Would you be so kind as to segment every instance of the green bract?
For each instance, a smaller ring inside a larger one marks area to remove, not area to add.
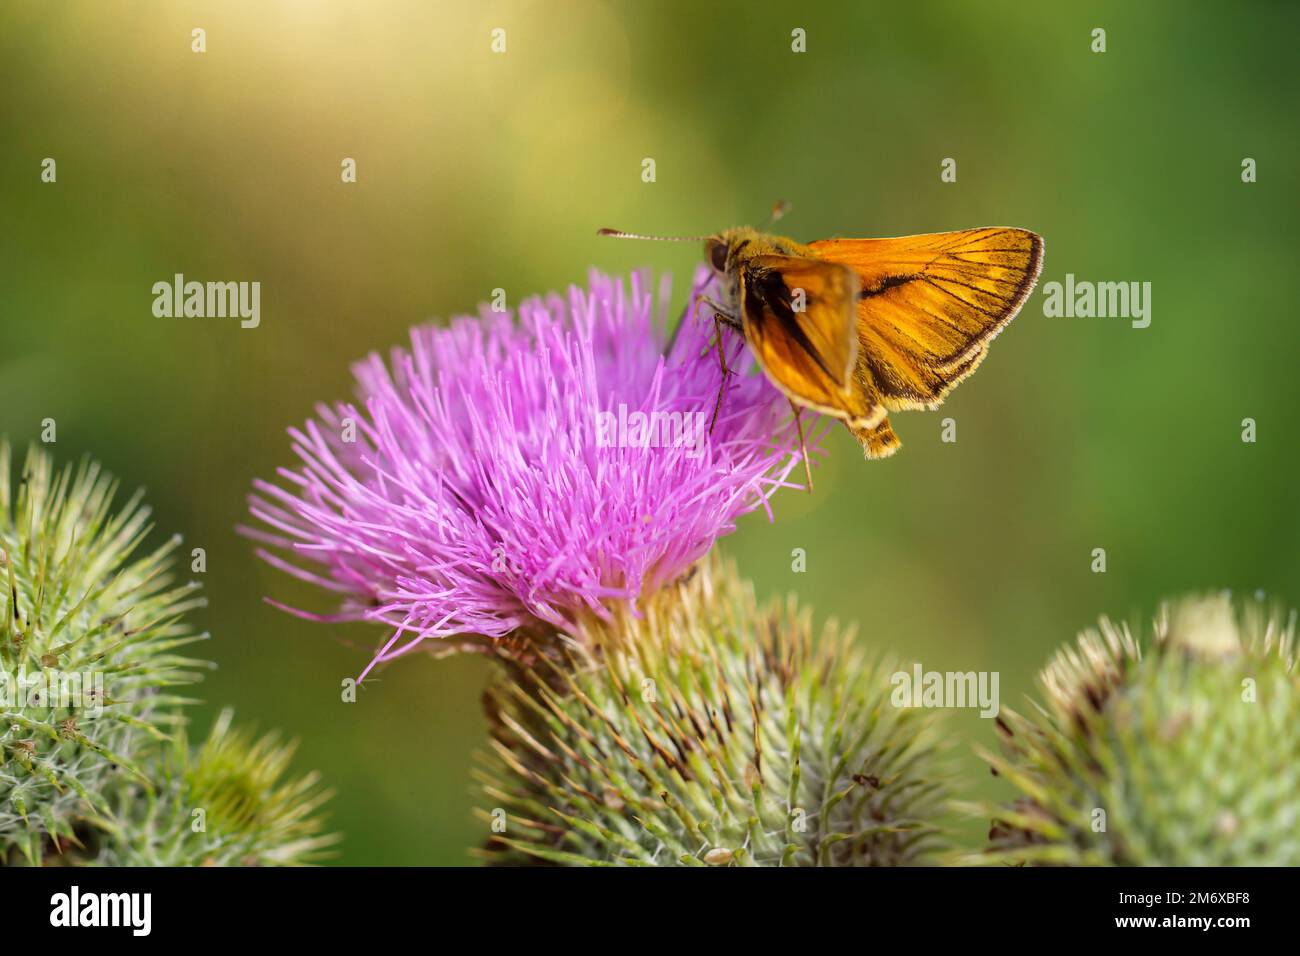
[[[144,555],[135,554],[151,528],[138,494],[117,515],[110,511],[115,485],[94,463],[56,473],[47,454],[35,450],[28,455],[16,488],[11,488],[8,445],[0,444],[0,576],[6,597],[0,610],[0,841],[0,861],[19,853],[33,863],[64,841],[78,842],[77,825],[106,811],[105,791],[123,775],[141,778],[140,753],[176,725],[181,699],[174,689],[197,680],[197,661],[181,655],[178,649],[198,639],[182,615],[202,603],[194,583],[176,585],[167,569],[177,538]]]
[[[978,808],[994,818],[990,849],[972,862],[1173,866],[1300,865],[1300,679],[1295,668],[1295,617],[1254,601],[1233,603],[1227,595],[1186,598],[1162,609],[1148,638],[1135,639],[1129,629],[1103,620],[1100,630],[1083,634],[1076,647],[1062,650],[1039,678],[1047,701],[1025,717],[1004,712],[1005,754],[985,755],[998,775],[1019,790],[1020,798],[1009,806]]]
[[[115,514],[111,508],[116,485],[93,462],[56,472],[47,453],[33,449],[13,485],[9,447],[0,441],[0,751],[0,864],[131,862],[292,862],[311,855],[318,824],[308,819],[320,803],[310,779],[273,791],[288,754],[267,740],[253,743],[221,722],[207,746],[191,757],[186,750],[180,688],[198,680],[205,663],[182,654],[183,647],[203,638],[185,620],[185,612],[202,604],[195,582],[175,583],[170,567],[178,536],[153,550],[140,552],[151,526],[138,494]],[[191,810],[205,807],[211,836],[205,842],[191,839]]]
[[[109,865],[144,866],[231,865],[251,866],[298,865],[316,862],[338,838],[323,832],[323,822],[317,811],[330,795],[319,787],[317,774],[283,780],[296,747],[281,742],[274,732],[255,739],[247,729],[231,728],[232,711],[223,711],[205,743],[191,750],[182,732],[157,760],[152,787],[125,787],[98,861]]]
[[[807,614],[790,605],[758,608],[749,585],[738,582],[731,569],[708,562],[690,581],[660,591],[641,617],[593,624],[574,639],[502,651],[505,665],[487,695],[494,740],[481,781],[486,802],[480,813],[493,832],[483,852],[493,862],[650,865],[883,865],[925,862],[942,843],[937,824],[944,789],[928,716],[890,705],[889,668],[867,658],[850,640],[831,629],[815,636]]]

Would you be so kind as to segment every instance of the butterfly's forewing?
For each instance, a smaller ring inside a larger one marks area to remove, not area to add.
[[[828,240],[811,243],[809,248],[824,261],[844,265],[856,272],[861,288],[858,303],[857,392],[875,394],[888,410],[934,407],[981,362],[989,341],[1012,319],[1027,298],[1041,267],[1043,240],[1032,232],[1015,228],[997,227],[888,239]]]
[[[855,385],[855,371],[859,364],[856,303],[859,285],[854,272],[848,267],[805,257],[758,255],[747,260],[742,271],[740,286],[741,315],[745,337],[767,376],[795,402],[862,428],[874,427],[885,411]]]

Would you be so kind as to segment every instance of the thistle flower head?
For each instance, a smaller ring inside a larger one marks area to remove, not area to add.
[[[317,863],[340,838],[326,831],[321,807],[332,795],[320,786],[316,772],[294,777],[289,770],[297,744],[284,742],[274,731],[257,738],[248,727],[233,726],[233,710],[224,709],[203,744],[192,747],[183,728],[153,755],[151,787],[132,785],[119,791],[112,817],[105,821],[96,863],[111,866],[290,866]]]
[[[478,813],[490,830],[481,855],[496,864],[635,865],[876,866],[929,863],[949,844],[943,826],[948,783],[941,728],[928,713],[891,703],[893,665],[864,651],[833,626],[815,630],[809,612],[791,603],[760,606],[730,565],[710,558],[694,576],[656,594],[641,618],[589,623],[591,632],[558,653],[545,646],[532,663],[508,656],[485,696],[494,743],[478,776],[484,798]]]
[[[48,455],[36,449],[28,455],[16,486],[10,486],[10,448],[0,441],[0,686],[0,864],[24,859],[33,864],[81,839],[84,821],[107,812],[106,791],[122,776],[144,780],[140,758],[179,722],[177,687],[197,681],[199,662],[179,654],[181,646],[199,639],[184,621],[184,612],[202,603],[194,583],[174,583],[169,568],[179,537],[143,554],[140,547],[149,531],[149,512],[137,496],[114,514],[114,483],[93,463],[57,471]]]
[[[707,308],[687,315],[668,349],[653,295],[639,274],[626,283],[593,273],[588,288],[525,301],[517,316],[492,312],[413,330],[409,348],[394,350],[388,362],[374,354],[356,366],[359,402],[318,407],[317,419],[290,431],[299,466],[280,470],[283,486],[257,481],[250,508],[261,527],[244,531],[266,545],[258,551],[270,563],[343,596],[338,619],[379,621],[393,631],[370,665],[402,656],[428,638],[495,639],[538,624],[561,629],[587,613],[603,618],[680,576],[744,513],[763,505],[799,459],[787,402],[760,376],[747,374],[749,359],[737,338],[728,339],[729,376],[723,375]],[[727,389],[716,422],[709,426],[724,377]],[[696,279],[697,296],[707,285],[703,271]]]
[[[1004,753],[984,755],[998,775],[1018,791],[1018,799],[1004,806],[980,805],[971,809],[994,819],[989,850],[967,862],[1016,864],[1224,866],[1300,864],[1295,822],[1300,818],[1300,674],[1296,669],[1295,616],[1256,600],[1241,601],[1221,594],[1188,597],[1164,606],[1146,634],[1107,621],[1058,654],[1039,678],[1047,704],[1023,716],[1003,710]]]

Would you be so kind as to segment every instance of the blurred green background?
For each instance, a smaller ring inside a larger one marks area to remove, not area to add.
[[[339,679],[359,672],[380,631],[299,621],[262,603],[263,594],[324,610],[322,596],[259,563],[236,533],[250,481],[291,460],[284,428],[310,416],[314,403],[351,395],[350,362],[403,341],[410,324],[471,309],[497,286],[518,298],[583,279],[588,268],[672,270],[679,299],[699,248],[597,240],[597,226],[689,234],[760,221],[778,197],[794,204],[782,230],[800,238],[893,235],[995,224],[1027,226],[1046,236],[1044,278],[1152,282],[1152,323],[1043,317],[1041,290],[943,410],[894,418],[905,448],[892,461],[866,463],[845,431],[835,431],[814,495],[779,495],[774,526],[752,514],[724,544],[764,596],[796,590],[820,615],[860,622],[862,635],[934,670],[999,670],[1004,705],[1018,706],[1050,651],[1101,614],[1147,617],[1160,597],[1197,588],[1262,589],[1299,604],[1295,263],[1297,244],[1297,8],[1280,4],[742,3],[40,2],[5,0],[0,18],[0,433],[23,446],[53,417],[60,460],[94,454],[129,487],[146,485],[160,530],[207,549],[209,609],[196,615],[220,668],[204,687],[203,727],[221,704],[302,738],[300,767],[318,767],[337,792],[331,822],[345,834],[339,864],[461,864],[485,832],[471,816],[470,758],[486,737],[477,699],[487,671],[482,660],[409,658],[366,685],[355,706],[339,703]],[[199,280],[260,280],[262,327],[244,331],[232,320],[154,318],[151,285],[178,272]],[[998,792],[964,742],[958,748],[972,795]],[[990,722],[954,713],[954,736],[992,744]],[[340,183],[342,158],[357,159],[358,183]],[[942,417],[957,419],[958,442],[940,443]],[[1258,160],[1258,183],[1241,183],[1242,158]],[[939,181],[942,158],[958,160],[957,183]],[[57,159],[57,184],[39,181],[44,157]],[[1090,52],[1092,28],[1107,29],[1107,53]],[[207,30],[207,53],[191,53],[191,28]],[[1107,549],[1108,573],[1090,572],[1094,547]],[[507,53],[490,52],[492,28],[506,28]],[[1258,421],[1258,443],[1241,442],[1244,417]],[[807,53],[791,53],[793,28],[807,30]],[[795,547],[807,549],[808,572],[791,573]],[[642,158],[656,159],[657,182],[641,182]]]

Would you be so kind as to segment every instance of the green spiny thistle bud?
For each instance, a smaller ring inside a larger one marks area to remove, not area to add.
[[[815,636],[807,613],[790,604],[758,609],[750,586],[737,581],[733,569],[708,562],[689,581],[666,588],[650,601],[643,617],[589,625],[556,647],[502,650],[503,665],[485,698],[493,727],[493,748],[479,777],[486,803],[480,812],[493,834],[481,854],[495,863],[542,862],[581,865],[885,865],[925,862],[942,842],[937,824],[944,792],[930,717],[890,705],[890,668],[871,660],[833,627]]]
[[[232,711],[223,711],[205,743],[191,750],[182,731],[159,752],[151,769],[152,787],[129,782],[121,792],[111,820],[105,822],[106,831],[97,861],[107,865],[142,866],[270,866],[299,865],[317,862],[338,837],[324,833],[324,822],[318,811],[331,794],[319,787],[317,774],[284,779],[296,747],[271,733],[256,739],[247,729],[232,728]]]
[[[313,862],[331,842],[317,812],[326,798],[313,775],[282,782],[294,748],[269,735],[256,740],[246,731],[232,729],[229,711],[221,716],[205,744],[191,751],[180,710],[188,701],[175,688],[198,681],[201,662],[178,654],[178,648],[200,639],[184,621],[185,612],[202,604],[193,583],[174,587],[168,568],[178,537],[142,557],[132,557],[151,529],[138,494],[115,515],[110,511],[116,486],[92,462],[56,473],[46,453],[31,450],[16,489],[11,489],[9,447],[0,441],[0,715],[0,864],[219,865],[280,865]]]
[[[193,584],[174,586],[166,568],[178,538],[143,556],[133,556],[149,531],[148,514],[137,495],[115,515],[110,511],[115,486],[92,462],[56,473],[46,453],[30,451],[16,490],[11,487],[8,444],[0,443],[0,694],[0,864],[23,858],[35,864],[67,843],[79,844],[84,821],[107,812],[106,790],[124,774],[144,779],[138,758],[179,720],[176,687],[196,681],[199,663],[176,652],[198,638],[183,621],[183,612],[202,603]]]
[[[1099,631],[1085,632],[1074,647],[1061,650],[1039,678],[1047,702],[1026,717],[1004,711],[1005,755],[984,754],[996,773],[1022,794],[1012,806],[974,808],[995,819],[988,851],[966,862],[1083,865],[1300,865],[1300,676],[1295,667],[1295,617],[1255,601],[1234,604],[1227,594],[1183,599],[1161,609],[1149,638],[1137,641],[1128,628],[1103,620]]]

